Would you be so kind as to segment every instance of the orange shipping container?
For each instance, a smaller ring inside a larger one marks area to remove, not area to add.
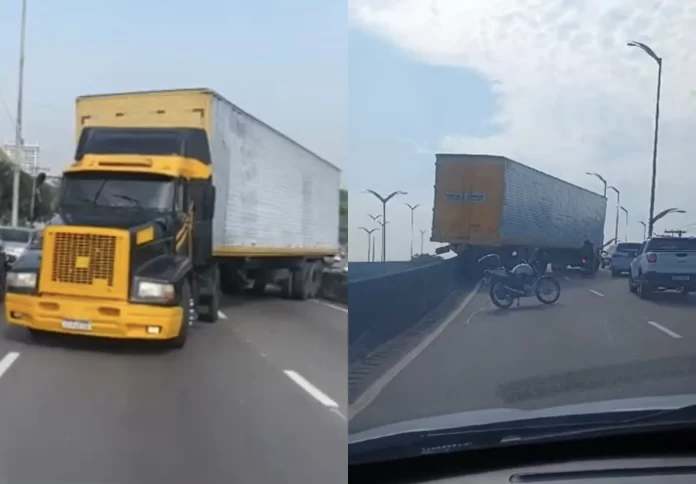
[[[584,240],[589,239],[598,247],[602,247],[606,210],[606,199],[600,195],[504,157],[487,155],[437,154],[432,235],[431,240],[440,243],[492,246],[514,245],[534,247],[575,248],[582,246]]]

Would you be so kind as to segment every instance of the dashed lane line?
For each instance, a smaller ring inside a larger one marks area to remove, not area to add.
[[[18,352],[8,352],[0,361],[0,377],[2,377],[12,365],[16,361],[21,354]]]
[[[287,376],[316,400],[318,401],[330,411],[345,420],[347,419],[340,411],[339,406],[336,402],[298,373],[292,370],[284,370],[284,372]]]
[[[647,321],[647,323],[655,328],[673,338],[678,339],[682,339],[682,336],[675,332],[653,321]]]
[[[311,299],[310,301],[316,304],[323,306],[328,307],[341,312],[348,313],[348,308],[344,307],[334,304],[321,300],[315,299]]]

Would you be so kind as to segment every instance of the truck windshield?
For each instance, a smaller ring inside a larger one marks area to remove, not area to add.
[[[77,174],[64,177],[62,187],[61,206],[75,206],[89,204],[98,206],[135,208],[164,211],[173,209],[175,190],[175,181],[169,177],[133,174],[129,175],[120,174],[116,177],[105,177],[103,173],[97,174]]]

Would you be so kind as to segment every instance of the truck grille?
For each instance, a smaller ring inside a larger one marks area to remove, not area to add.
[[[105,281],[108,287],[113,287],[117,240],[115,236],[78,233],[56,233],[51,275],[51,282],[58,283],[92,285],[95,280]]]

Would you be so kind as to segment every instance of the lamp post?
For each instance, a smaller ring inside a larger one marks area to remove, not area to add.
[[[386,206],[389,201],[393,198],[398,195],[407,195],[407,192],[398,190],[391,193],[385,197],[373,190],[366,190],[365,193],[369,193],[376,197],[382,204],[382,223],[381,221],[382,229],[382,262],[386,262],[386,220]]]
[[[678,208],[670,208],[665,210],[664,210],[658,214],[653,217],[649,222],[649,227],[652,226],[658,221],[667,215],[673,213],[679,213],[683,214],[687,212],[686,211]],[[648,236],[651,237],[650,233]]]
[[[643,221],[638,222],[643,226],[643,240],[647,239],[646,238],[647,226],[645,222]]]
[[[629,241],[628,240],[628,232],[629,228],[628,221],[628,211],[625,207],[621,206],[620,209],[625,212],[626,218],[626,225],[625,242]]]
[[[374,262],[376,257],[376,237],[372,236],[372,262]],[[381,215],[376,215],[368,214],[368,216],[372,219],[373,223],[374,224],[379,225],[379,220],[381,217]],[[377,228],[375,229],[378,231],[381,229]]]
[[[620,194],[619,190],[615,187],[613,186],[609,186],[608,188],[616,192],[617,196],[616,220],[615,223],[615,243],[619,244],[618,243],[618,227],[619,223],[620,201]]]
[[[410,229],[410,258],[413,259],[413,239],[414,233],[413,235],[414,227],[414,212],[420,205],[421,204],[412,205],[408,203],[404,203],[410,210],[411,219],[410,220],[411,224]]]
[[[26,20],[27,0],[23,0],[21,14],[20,41],[18,90],[17,109],[15,132],[15,152],[14,161],[13,184],[11,223],[14,227],[18,226],[19,216],[20,180],[24,151],[22,131],[23,123],[23,95],[25,52]]]
[[[604,187],[603,195],[606,199],[607,193],[608,183],[605,178],[603,178],[600,174],[593,172],[586,172],[587,175],[595,176],[596,177],[603,183]]]
[[[368,229],[365,227],[358,227],[362,230],[366,232],[368,236],[367,255],[367,261],[370,262],[371,249],[372,241],[373,235],[372,237],[373,232],[377,231],[378,229],[376,228]],[[374,260],[374,253],[372,256]]]
[[[657,159],[658,138],[660,107],[661,81],[663,60],[659,57],[656,54],[650,47],[643,43],[632,41],[626,44],[631,47],[636,47],[642,50],[656,62],[658,66],[657,89],[655,112],[655,119],[652,162],[652,171],[651,188],[648,233],[648,237],[652,237],[654,226],[654,211],[656,183]]]

